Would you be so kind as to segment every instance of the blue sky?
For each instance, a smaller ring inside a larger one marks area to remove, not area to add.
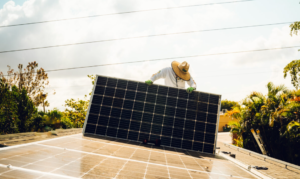
[[[27,0],[13,0],[16,4],[22,6],[20,5],[24,5],[22,4]],[[3,5],[7,3],[9,1],[7,0],[1,0],[0,3],[0,8],[3,8]]]
[[[276,23],[300,21],[299,0],[284,1],[280,0],[257,0],[255,1],[165,10],[84,19],[14,27],[0,29],[0,51],[53,45],[80,42],[138,36],[187,31]],[[238,51],[300,45],[300,35],[290,37],[289,32],[289,24],[279,25],[186,34],[99,43],[57,48],[0,54],[0,71],[7,72],[7,65],[16,68],[19,63],[26,64],[30,61],[36,61],[45,69],[53,69],[152,59]],[[220,94],[225,99],[240,101],[253,91],[258,91],[266,94],[266,84],[271,81],[276,85],[284,84],[292,89],[289,77],[284,80],[282,71],[285,65],[291,61],[300,58],[300,52],[295,49],[280,50],[204,57],[187,58],[178,60],[191,63],[191,74],[198,85],[197,90]],[[0,5],[0,25],[5,25],[92,15],[148,9],[210,3],[215,2],[225,2],[231,0],[192,0],[188,1],[176,0],[155,0],[151,1],[129,0],[89,0],[85,1],[73,0],[71,4],[69,0],[34,0],[9,2],[1,0]],[[96,74],[145,81],[154,73],[164,67],[169,66],[172,60],[111,66],[49,73],[50,81],[49,94],[56,90],[56,95],[49,95],[50,108],[56,107],[63,109],[64,100],[71,98],[81,98],[90,91],[91,87],[87,74]],[[163,83],[162,79],[157,83]]]

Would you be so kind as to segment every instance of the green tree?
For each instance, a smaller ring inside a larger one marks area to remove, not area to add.
[[[221,110],[225,109],[230,110],[234,107],[240,106],[239,105],[239,103],[234,101],[230,101],[226,99],[227,100],[222,100],[221,103]]]
[[[48,75],[43,68],[38,68],[38,63],[34,62],[29,62],[27,66],[23,69],[23,64],[19,64],[18,66],[18,70],[11,69],[10,65],[8,68],[9,68],[6,76],[1,72],[0,73],[0,77],[3,81],[3,82],[8,84],[10,88],[11,87],[15,85],[20,91],[24,88],[36,107],[37,107],[42,104],[45,99],[45,106],[49,106],[49,102],[46,100],[48,93],[45,93],[45,89],[46,87],[49,83],[48,79]]]
[[[89,100],[82,100],[78,99],[76,100],[72,98],[65,101],[65,105],[63,106],[67,107],[63,113],[64,115],[62,119],[62,124],[63,128],[64,128],[78,127],[76,128],[83,127],[83,126],[87,112],[87,111],[89,104]],[[96,76],[97,75],[87,75],[91,80],[93,86],[95,84]],[[91,95],[92,95],[93,88],[92,91],[88,94]],[[87,95],[85,95],[85,98],[87,98]]]
[[[282,112],[280,114],[285,120],[283,121],[287,121],[285,123],[291,122],[292,120],[300,122],[300,90],[294,90],[296,91],[292,91],[289,93],[287,101],[283,108]]]
[[[292,37],[293,34],[297,35],[299,30],[300,30],[300,21],[296,21],[298,22],[294,22],[294,23],[290,25],[291,30],[290,34]]]
[[[239,147],[243,147],[243,141],[242,136],[243,132],[244,132],[240,121],[230,121],[229,120],[228,125],[231,129],[230,131],[232,134],[232,136],[234,140],[234,144]]]
[[[299,89],[300,81],[299,75],[300,67],[300,60],[294,60],[288,64],[284,67],[284,72],[283,70],[284,76],[284,78],[286,78],[288,73],[291,75],[291,82],[296,89]]]
[[[45,114],[45,125],[51,127],[53,129],[57,129],[61,127],[61,118],[63,117],[63,113],[61,112],[57,109],[54,109],[46,113]]]
[[[291,82],[296,89],[300,88],[299,87],[299,73],[298,75],[300,68],[300,60],[294,60],[288,64],[284,69],[284,78],[286,78],[288,72],[290,73],[291,77]],[[290,35],[292,36],[293,34],[297,35],[299,30],[300,30],[300,21],[297,21],[290,25],[291,30]],[[300,49],[299,50],[300,52]]]
[[[96,79],[96,75],[86,75],[91,79],[93,87],[94,89],[94,84]],[[91,95],[92,95],[92,91],[88,94]],[[92,90],[93,90],[93,89],[92,88]]]
[[[72,98],[65,101],[65,107],[67,107],[65,110],[65,115],[71,120],[74,125],[74,127],[83,127],[84,121],[86,116],[89,103],[89,100],[76,100]]]
[[[299,138],[300,140],[300,123],[295,121],[291,121],[287,126],[287,130],[286,130],[288,134],[292,137],[290,138]]]
[[[64,116],[61,118],[61,124],[62,128],[66,129],[71,128],[73,128],[74,125],[70,118],[69,119],[66,115],[62,115]]]
[[[284,144],[284,148],[288,149],[287,152],[288,152],[286,157],[289,162],[294,163],[299,165],[300,158],[300,154],[299,150],[300,146],[300,123],[299,123],[295,121],[291,121],[286,127],[286,131],[285,132],[283,135],[284,136],[286,140]]]
[[[30,123],[29,127],[31,130],[32,131],[40,132],[44,131],[45,125],[46,127],[45,123],[46,119],[44,118],[46,117],[44,112],[42,111],[36,111],[33,115],[31,119],[31,123]]]
[[[234,109],[226,113],[240,120],[240,122],[234,122],[230,123],[232,130],[232,134],[236,136],[237,145],[242,146],[247,149],[258,152],[260,151],[250,129],[252,129],[261,131],[262,138],[266,149],[269,155],[275,158],[300,165],[300,129],[299,125],[300,119],[300,90],[291,91],[282,85],[277,86],[270,82],[267,84],[268,94],[266,95],[256,92],[252,92],[248,97],[244,99],[241,106],[233,108]],[[237,136],[243,135],[241,139]]]
[[[288,89],[283,85],[276,86],[271,82],[270,81],[267,85],[268,90],[268,94],[264,105],[261,110],[262,112],[265,116],[269,116],[269,124],[272,128],[274,126],[274,122],[277,120],[279,123],[280,115],[284,110],[284,106],[286,105],[290,93]],[[265,122],[267,122],[267,120],[265,117]]]
[[[13,94],[10,90],[9,86],[0,79],[0,133],[2,134],[6,134],[18,132],[18,128],[17,126],[19,122],[18,113],[18,107],[17,103]]]
[[[12,87],[12,92],[17,103],[17,107],[18,111],[17,112],[19,121],[18,122],[18,126],[19,132],[25,132],[30,131],[30,128],[29,128],[33,114],[35,113],[37,109],[35,107],[33,103],[27,94],[27,92],[24,87],[22,90],[20,90],[15,86]]]

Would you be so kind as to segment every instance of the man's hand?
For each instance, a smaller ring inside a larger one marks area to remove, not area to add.
[[[146,84],[150,86],[154,83],[150,80],[148,80],[144,82],[146,83]]]
[[[194,87],[190,87],[189,88],[188,87],[186,91],[188,91],[186,92],[190,94],[196,89]]]

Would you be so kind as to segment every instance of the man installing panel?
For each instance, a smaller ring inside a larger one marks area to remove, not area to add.
[[[187,82],[190,87],[187,88],[187,92],[190,93],[192,93],[192,91],[196,90],[196,86],[197,87],[195,82],[188,71],[190,65],[185,61],[181,63],[177,62],[178,61],[174,61],[171,63],[171,67],[167,67],[154,74],[153,75],[150,79],[144,82],[148,85],[152,85],[154,81],[158,80],[159,79],[164,78],[165,82],[165,85],[172,87],[185,88],[185,82]]]

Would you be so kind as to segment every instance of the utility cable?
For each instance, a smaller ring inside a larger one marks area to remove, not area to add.
[[[261,49],[242,51],[230,52],[226,52],[207,54],[197,55],[185,56],[175,57],[163,58],[146,60],[134,61],[129,62],[125,62],[106,64],[97,65],[87,66],[77,67],[69,68],[57,69],[49,70],[44,71],[46,72],[61,71],[68,70],[79,69],[95,67],[108,66],[115,65],[128,64],[144,62],[157,61],[166,60],[170,60],[186,58],[200,57],[209,56],[221,55],[232,54],[244,53],[251,52],[267,51],[274,50],[295,48],[299,48],[300,46],[292,46],[288,47],[274,48],[265,49]]]
[[[184,8],[195,7],[212,5],[223,4],[227,4],[244,2],[255,1],[253,0],[242,0],[238,1],[233,1],[225,2],[211,3],[194,5],[190,5],[173,7],[160,8],[144,10],[131,11],[115,13],[102,14],[98,15],[86,16],[69,18],[52,20],[43,21],[24,23],[18,24],[6,25],[0,26],[0,28],[9,27],[21,26],[26,25],[31,25],[45,23],[55,22],[71,20],[81,19],[98,17],[116,15],[127,14],[136,13],[153,11],[166,10]]]
[[[224,28],[210,29],[194,31],[189,31],[172,33],[168,33],[152,35],[139,36],[133,37],[120,38],[103,40],[94,41],[90,41],[84,42],[74,43],[58,45],[48,46],[32,48],[20,49],[4,51],[0,51],[0,53],[6,53],[24,51],[35,50],[42,49],[60,47],[71,46],[75,45],[79,45],[95,43],[106,42],[123,40],[136,39],[140,38],[155,37],[162,36],[175,35],[182,34],[195,33],[211,31],[227,30],[236,29],[246,28],[255,27],[267,26],[274,25],[289,24],[293,22],[284,22],[280,23],[264,24],[247,26],[233,27]]]
[[[157,61],[168,60],[172,60],[186,58],[200,57],[211,56],[221,55],[234,54],[244,53],[253,52],[267,51],[274,50],[279,50],[295,48],[299,48],[300,46],[291,46],[287,47],[271,48],[265,49],[247,50],[243,51],[229,52],[225,52],[208,54],[194,55],[186,56],[174,57],[162,58],[146,60],[134,61],[129,62],[125,62],[106,64],[96,65],[86,66],[67,68],[58,69],[46,70],[44,71],[47,72],[62,71],[69,70],[80,69],[96,67],[108,66],[117,65],[129,64],[136,63],[146,62]],[[11,75],[2,75],[5,76],[13,76]]]
[[[229,74],[222,75],[206,76],[197,76],[197,78],[201,78],[206,77],[204,78],[215,77],[231,76],[238,75],[242,75],[257,74],[268,73],[275,72],[279,72],[279,70],[275,71],[271,71],[261,72],[245,73],[241,73]],[[93,86],[92,84],[88,85],[82,85],[66,86],[52,86],[46,87],[47,89],[56,88],[65,88],[69,87],[67,88],[74,87]]]

